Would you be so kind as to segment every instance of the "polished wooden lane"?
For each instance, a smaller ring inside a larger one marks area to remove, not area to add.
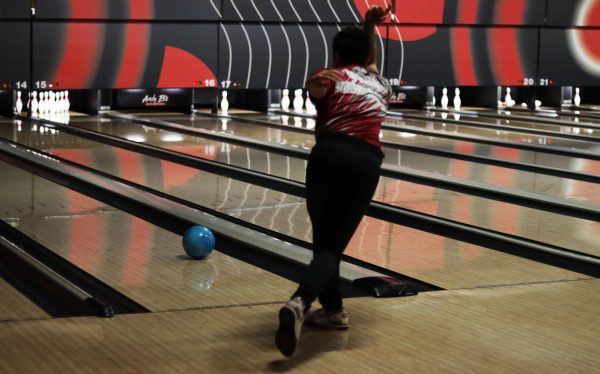
[[[596,120],[588,118],[579,118],[567,116],[553,116],[549,114],[544,116],[520,111],[507,112],[505,111],[501,114],[497,111],[478,111],[482,115],[478,116],[472,116],[458,115],[457,119],[466,122],[464,125],[477,127],[477,124],[488,125],[495,125],[507,127],[507,130],[518,131],[519,129],[528,130],[542,130],[556,133],[571,134],[587,136],[594,138],[600,137],[600,123]],[[431,112],[411,110],[400,110],[398,111],[410,115],[416,115],[431,118],[444,119],[441,112]],[[502,116],[502,118],[485,117],[486,113],[496,116]],[[445,117],[450,120],[455,118],[453,114],[449,114]],[[555,121],[561,121],[561,124],[555,123]]]
[[[363,298],[347,300],[352,326],[346,331],[327,331],[305,328],[296,355],[286,360],[276,351],[273,342],[278,305],[247,306],[121,316],[109,320],[93,318],[69,318],[56,320],[6,323],[0,325],[0,340],[14,343],[0,345],[0,371],[10,373],[94,372],[195,373],[289,372],[308,373],[430,373],[434,372],[455,373],[593,373],[600,367],[600,280],[593,280],[438,292],[397,299],[379,299]]]
[[[445,288],[460,288],[513,283],[536,282],[566,279],[581,279],[582,275],[467,244],[381,221],[367,218],[361,225],[348,249],[348,254],[361,259]],[[75,149],[64,149],[48,144],[43,147],[58,155],[173,195],[220,211],[267,228],[307,241],[311,241],[311,229],[303,199],[211,174],[96,143],[81,140]],[[66,195],[60,201],[63,206],[81,206],[83,212],[102,212],[104,208],[93,208]],[[105,231],[110,240],[124,235],[122,231]],[[102,262],[102,254],[93,256],[81,256],[89,261]],[[89,239],[89,245],[105,241],[102,234],[97,234],[97,240]],[[109,253],[102,249],[104,244],[94,244],[97,248],[91,253]],[[76,137],[60,134],[63,141]],[[35,188],[42,193],[49,195],[48,189]],[[47,213],[51,214],[61,206],[55,205]],[[45,232],[52,233],[54,229],[46,227]],[[123,227],[113,223],[110,227]],[[35,201],[41,200],[34,193]],[[23,197],[15,196],[14,202]],[[75,219],[74,223],[86,221]],[[10,191],[19,191],[16,186]],[[196,153],[201,154],[202,149],[198,149]],[[106,222],[117,220],[107,218]],[[85,226],[83,222],[77,226]]]
[[[416,128],[430,131],[431,135],[416,134],[402,131],[401,126],[407,124],[406,120],[399,118],[387,118],[385,124],[399,126],[398,130],[381,130],[382,140],[412,146],[420,146],[479,156],[490,157],[510,161],[518,161],[535,165],[600,174],[600,161],[589,160],[572,157],[492,145],[483,144],[467,140],[449,139],[435,136],[438,134],[455,134],[460,126],[453,124],[422,120],[411,120],[410,125]],[[523,143],[541,145],[557,145],[553,141],[549,141],[545,137],[531,138],[526,134],[518,137]],[[286,124],[279,115],[251,114],[246,117]],[[502,141],[510,131],[493,131],[488,133],[476,135],[490,139]],[[395,158],[394,151],[387,150],[385,162],[396,163],[390,160]],[[309,128],[308,120],[303,120],[299,123],[300,127]],[[600,150],[597,143],[588,145],[590,150]],[[563,146],[571,147],[571,142],[567,141]],[[293,126],[292,120],[288,120],[287,125]],[[183,118],[175,121],[187,121]],[[415,157],[424,157],[417,153]],[[577,142],[573,145],[581,144]]]
[[[0,161],[0,177],[7,182],[1,186],[3,206],[19,230],[83,270],[153,311],[178,310],[192,308],[231,305],[282,302],[294,291],[294,284],[271,273],[217,252],[204,261],[193,261],[186,256],[181,244],[181,237],[90,198],[4,163]]]
[[[384,167],[400,166],[492,185],[498,185],[518,191],[530,192],[584,202],[595,205],[600,205],[600,198],[596,184],[507,168],[401,150],[385,149]],[[306,141],[299,140],[299,134],[266,127],[261,124],[256,125],[227,120],[226,131],[220,128],[217,121],[201,117],[187,116],[154,116],[158,119],[191,127],[223,132],[234,135],[242,134],[246,137],[283,144],[291,144],[298,147],[311,147],[314,141],[312,134],[304,134]],[[452,141],[450,150],[460,153],[469,154],[481,153],[487,157],[537,164],[539,160],[548,159],[554,168],[577,170],[592,174],[600,172],[600,162],[575,158],[556,159],[554,155],[543,154],[506,148],[481,145],[476,146],[467,142]],[[412,134],[386,130],[382,131],[383,139],[396,143],[419,145],[419,139],[413,139]],[[254,163],[253,167],[260,171],[286,177],[285,173],[272,166],[268,171],[266,166],[282,158],[274,155],[266,162]],[[276,122],[285,123],[278,115],[254,115],[250,117]],[[264,152],[249,150],[249,157],[265,159]],[[227,160],[235,165],[247,167],[242,160]],[[291,177],[302,182],[305,175],[293,173]],[[119,132],[135,132],[135,126],[120,129]],[[305,127],[308,120],[296,117],[300,122],[300,127]],[[435,123],[435,129],[446,131],[453,131]],[[182,141],[187,141],[189,137],[183,137]],[[382,182],[386,182],[389,178],[382,178]],[[91,123],[85,127],[90,128]]]
[[[600,255],[600,223],[579,219],[473,196],[466,194],[420,185],[391,178],[382,178],[375,196],[375,200],[500,232],[591,254]],[[95,128],[106,133],[147,143],[195,156],[211,159],[287,178],[303,180],[307,161],[237,146],[207,142],[200,138],[178,134],[178,143],[165,140],[174,134],[158,130],[149,131],[140,125],[119,121],[104,120],[99,124],[74,122],[73,126]],[[455,165],[444,159],[443,168],[463,176],[478,175],[485,177],[490,184],[515,189],[521,188],[542,191],[568,199],[577,200],[584,196],[583,201],[600,204],[600,197],[594,184],[544,176],[522,179],[520,174],[511,169],[499,168],[488,170],[486,166],[460,163]],[[213,184],[225,186],[217,189],[224,199],[216,203],[214,193],[201,197],[203,205],[207,203],[222,209],[233,209],[235,215],[241,209],[263,210],[262,205],[272,206],[288,202],[274,202],[271,194],[262,188],[256,189],[246,184],[224,179],[204,172],[205,179],[200,184],[205,187],[209,177],[218,179]],[[90,160],[96,159],[97,167],[105,167],[111,156],[94,151],[98,156],[87,156],[82,158]],[[151,175],[161,175],[161,171],[155,169],[151,173],[146,165],[145,170]],[[69,158],[64,152],[53,149],[54,154]],[[98,157],[106,158],[105,162],[97,162]],[[253,126],[259,133],[265,129]],[[93,149],[103,148],[92,144]],[[120,149],[119,154],[128,154]],[[126,178],[128,173],[121,172]],[[51,148],[47,145],[43,149]]]
[[[42,319],[50,318],[50,316],[3,279],[0,278],[0,322],[23,320]]]

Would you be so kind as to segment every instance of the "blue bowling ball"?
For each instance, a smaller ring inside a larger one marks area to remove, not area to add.
[[[187,255],[194,259],[203,259],[210,255],[215,246],[215,236],[211,230],[203,226],[193,226],[188,229],[185,232],[182,239],[182,244]]]

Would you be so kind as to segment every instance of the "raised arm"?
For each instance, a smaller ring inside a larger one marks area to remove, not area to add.
[[[377,49],[375,37],[376,31],[376,26],[381,24],[385,22],[386,17],[390,14],[391,10],[391,5],[388,5],[387,9],[384,9],[378,6],[373,7],[368,10],[365,15],[365,20],[364,31],[370,35],[371,39],[371,50],[366,68],[369,71],[376,73],[378,73],[377,62]]]

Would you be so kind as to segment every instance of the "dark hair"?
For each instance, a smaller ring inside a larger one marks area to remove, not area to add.
[[[346,65],[351,64],[355,64],[363,66],[367,64],[371,49],[371,37],[357,26],[350,26],[341,30],[335,35],[333,43],[333,51],[339,56],[341,64]]]

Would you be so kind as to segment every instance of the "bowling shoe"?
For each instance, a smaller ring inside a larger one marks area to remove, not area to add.
[[[309,312],[308,316],[306,318],[306,323],[310,325],[322,328],[343,330],[348,329],[349,325],[349,317],[344,307],[339,311],[328,311],[322,308],[317,310]]]
[[[279,311],[279,327],[276,333],[276,346],[284,356],[289,357],[293,355],[297,347],[302,327],[305,317],[305,307],[301,298],[299,297],[294,297],[285,304]]]

